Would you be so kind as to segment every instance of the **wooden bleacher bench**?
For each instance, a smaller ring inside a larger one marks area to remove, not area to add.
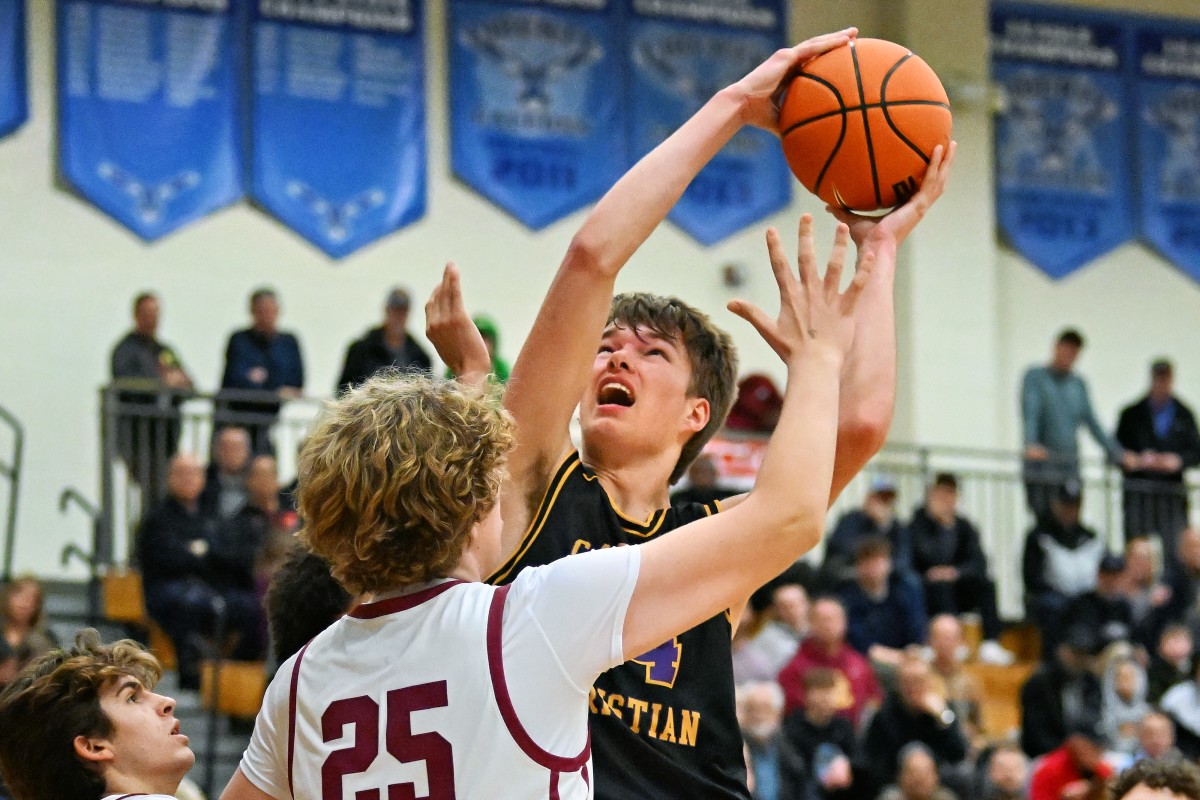
[[[1006,739],[1021,726],[1021,717],[1019,695],[1022,686],[1036,667],[1036,662],[1019,662],[1012,665],[1004,666],[972,662],[964,665],[964,670],[978,681],[982,691],[981,714],[981,730],[989,739],[996,740]]]
[[[216,698],[217,712],[244,719],[253,719],[260,709],[267,684],[265,663],[260,661],[223,661],[220,666]],[[206,708],[212,708],[214,663],[206,661],[201,666],[201,703]]]
[[[113,568],[106,573],[103,580],[103,599],[104,615],[108,620],[147,629],[148,647],[165,669],[177,669],[176,653],[170,638],[148,615],[145,606],[141,573],[135,569]]]

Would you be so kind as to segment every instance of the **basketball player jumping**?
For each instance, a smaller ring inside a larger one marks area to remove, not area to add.
[[[838,291],[849,233],[840,225],[824,279],[817,272],[809,216],[802,219],[798,279],[773,229],[766,237],[782,305],[776,320],[747,303],[736,304],[787,364],[788,378],[781,418],[752,492],[730,512],[692,522],[685,535],[656,538],[642,546],[597,550],[524,572],[500,589],[479,582],[500,562],[502,518],[498,498],[512,437],[511,421],[484,389],[414,377],[377,376],[330,406],[301,454],[298,498],[304,544],[329,562],[336,578],[351,592],[370,592],[376,598],[333,624],[282,666],[268,689],[250,746],[224,795],[225,800],[274,798],[375,799],[591,798],[588,689],[602,672],[731,606],[815,544],[820,539],[833,470],[841,370],[854,335],[854,308],[870,276],[870,256],[863,259],[845,294]],[[665,339],[655,343],[664,364],[687,364],[683,344]],[[676,736],[696,736],[694,723],[681,721]],[[476,331],[473,352],[487,353]],[[655,711],[653,723],[662,735],[665,724]]]
[[[717,94],[682,127],[630,170],[601,200],[575,236],[514,367],[504,401],[518,428],[501,497],[505,562],[489,581],[507,584],[525,567],[547,564],[568,554],[647,541],[719,509],[697,505],[685,511],[669,509],[668,490],[723,422],[733,398],[737,359],[730,339],[699,312],[676,299],[640,294],[612,297],[617,272],[666,215],[698,172],[744,124],[777,130],[776,96],[781,83],[803,61],[848,41],[857,32],[850,28],[779,52],[740,81]],[[679,636],[664,639],[599,679],[590,698],[598,798],[748,798],[742,747],[736,719],[731,658],[732,614],[721,612]],[[874,276],[857,307],[852,346],[841,369],[836,454],[829,496],[830,503],[882,445],[891,419],[895,390],[894,273],[897,248],[943,192],[955,149],[934,151],[920,192],[883,219],[859,217],[830,209],[850,229],[860,260],[874,259]],[[581,454],[574,451],[567,430],[578,405],[583,441]],[[760,313],[740,304],[731,307],[762,330],[765,323]],[[742,609],[749,592],[721,609]],[[726,513],[741,501],[735,497],[720,504]],[[798,469],[793,480],[797,489],[808,480]]]

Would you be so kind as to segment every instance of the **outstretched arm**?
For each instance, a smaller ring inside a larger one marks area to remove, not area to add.
[[[804,61],[847,42],[856,34],[855,28],[809,40],[793,48],[781,50],[741,80],[717,94],[686,123],[623,176],[598,203],[575,236],[543,302],[537,318],[515,364],[506,392],[506,405],[517,423],[518,440],[509,460],[510,482],[502,493],[505,552],[512,551],[525,529],[530,501],[535,502],[554,467],[569,448],[569,420],[587,384],[588,374],[609,312],[616,274],[667,214],[696,175],[743,125],[751,124],[776,130],[778,122],[773,97],[789,73]]]
[[[827,209],[848,227],[857,247],[859,261],[866,257],[873,258],[872,278],[856,308],[854,340],[843,369],[838,425],[838,446],[829,500],[830,504],[883,445],[892,420],[896,383],[896,340],[894,298],[895,268],[898,249],[944,191],[956,150],[956,143],[951,142],[948,151],[939,146],[933,152],[920,190],[906,203],[882,218],[865,217],[832,208]]]
[[[734,300],[729,309],[751,322],[789,367],[782,413],[751,492],[742,502],[725,513],[702,519],[641,546],[641,569],[625,620],[623,646],[626,656],[633,657],[733,605],[791,564],[820,540],[833,472],[839,401],[839,377],[854,334],[854,311],[871,271],[872,255],[861,258],[855,278],[844,295],[838,291],[849,234],[845,225],[840,226],[825,277],[819,277],[813,248],[811,216],[805,214],[800,223],[799,278],[795,275],[774,229],[767,234],[772,266],[780,290],[781,312],[775,321],[750,304]]]

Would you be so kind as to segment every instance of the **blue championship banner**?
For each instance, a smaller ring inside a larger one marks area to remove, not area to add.
[[[627,0],[630,26],[628,58],[631,80],[633,157],[639,158],[659,144],[722,88],[740,79],[784,44],[786,20],[784,0]],[[778,138],[765,130],[747,128],[739,132],[694,180],[670,215],[670,219],[699,242],[709,246],[785,207],[790,202],[792,181]]]
[[[596,199],[620,177],[626,163],[626,115],[622,97],[620,32],[613,5],[617,0],[451,0],[449,27],[451,168],[459,178],[530,228],[538,230]]]
[[[1180,24],[1147,21],[1136,27],[1134,71],[1136,75],[1138,168],[1141,185],[1141,219],[1143,237],[1172,262],[1200,282],[1200,26],[1186,27]]]
[[[21,126],[27,118],[27,104],[25,26],[25,0],[0,0],[0,138]]]
[[[423,43],[419,0],[257,0],[253,13],[252,192],[255,199],[285,224],[332,257],[341,258],[424,215],[426,202],[426,152]]]
[[[241,197],[241,155],[237,84],[241,61],[236,9],[226,0],[58,0],[58,45],[59,161],[62,174],[81,195],[146,241],[156,239]]]
[[[1130,171],[1129,91],[1125,71],[1128,58],[1126,27],[1118,18],[1047,7],[1038,8],[994,5],[990,21],[994,79],[1003,97],[995,128],[997,207],[1000,226],[1015,250],[1053,278],[1061,278],[1133,237],[1133,181]]]

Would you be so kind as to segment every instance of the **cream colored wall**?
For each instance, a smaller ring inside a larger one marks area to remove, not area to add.
[[[216,387],[226,333],[244,324],[246,294],[261,283],[278,287],[284,304],[283,325],[299,332],[308,365],[308,392],[324,395],[333,385],[345,344],[374,321],[387,286],[402,282],[424,297],[448,257],[463,267],[468,303],[497,317],[511,358],[531,322],[542,294],[584,211],[533,235],[448,176],[445,130],[444,43],[439,33],[430,37],[430,211],[423,221],[335,265],[270,219],[244,205],[225,210],[153,245],[145,246],[89,206],[52,187],[53,116],[50,0],[31,0],[32,118],[19,133],[0,142],[0,285],[0,401],[28,426],[26,470],[19,519],[18,569],[59,575],[58,554],[65,542],[86,540],[86,525],[77,517],[60,517],[56,495],[67,484],[97,493],[96,388],[106,381],[109,349],[128,327],[128,300],[141,289],[155,289],[164,301],[162,336],[177,347],[201,387]],[[1181,361],[1180,388],[1200,403],[1199,344],[1185,336],[1184,322],[1200,319],[1200,289],[1143,249],[1129,247],[1059,284],[1049,284],[1015,256],[996,247],[992,222],[989,121],[982,103],[958,108],[955,130],[963,148],[952,188],[904,252],[898,297],[901,387],[894,439],[1004,447],[1016,441],[1013,400],[1019,369],[1044,355],[1048,338],[1066,320],[1081,325],[1094,342],[1083,363],[1104,418],[1140,388],[1142,364],[1151,353],[1167,352]],[[790,210],[709,250],[699,246],[667,224],[640,251],[619,281],[619,287],[676,293],[715,313],[737,336],[745,368],[781,373],[773,356],[744,324],[720,309],[732,295],[720,285],[719,266],[731,261],[747,265],[751,277],[741,296],[768,305],[773,299],[760,236],[767,222],[789,231],[802,211],[822,212],[801,189]],[[797,37],[856,23],[868,34],[904,40],[953,83],[981,86],[986,73],[983,2],[853,0],[837,4],[797,3],[793,17]],[[443,2],[432,2],[430,30],[441,31]],[[1170,13],[1189,14],[1187,0],[1175,0]],[[416,308],[414,329],[424,324]]]

